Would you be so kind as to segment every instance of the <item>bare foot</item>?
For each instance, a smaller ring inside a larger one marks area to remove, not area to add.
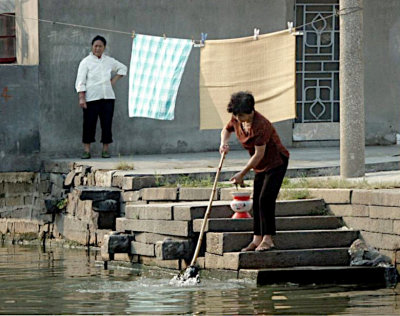
[[[255,251],[258,246],[258,245],[253,242],[251,242],[248,246],[240,250],[243,252],[254,251]]]
[[[275,248],[274,244],[272,243],[267,243],[266,241],[262,241],[255,250],[257,252],[261,252],[271,250]]]

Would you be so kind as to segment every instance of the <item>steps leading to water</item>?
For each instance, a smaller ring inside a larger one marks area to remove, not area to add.
[[[323,200],[317,199],[286,201],[277,201],[276,218],[277,233],[274,239],[276,249],[263,252],[241,252],[241,249],[249,244],[253,236],[253,219],[231,219],[232,213],[229,205],[230,201],[224,200],[227,193],[221,190],[217,199],[213,204],[210,215],[205,227],[205,235],[197,264],[203,269],[232,270],[237,271],[240,278],[253,278],[259,284],[304,281],[308,279],[310,283],[324,275],[331,274],[325,280],[335,281],[333,275],[337,275],[336,281],[346,283],[363,278],[368,279],[368,273],[372,273],[372,280],[381,280],[386,270],[382,269],[361,267],[350,267],[349,247],[359,236],[359,231],[347,228],[344,224],[342,217],[328,214]],[[116,227],[118,232],[133,234],[132,253],[138,262],[152,262],[159,265],[184,268],[193,254],[208,203],[204,198],[210,193],[209,189],[189,190],[170,188],[151,188],[142,190],[142,201],[147,204],[127,204],[125,208],[125,217],[117,218]],[[298,276],[299,273],[304,275],[303,279]],[[199,201],[195,200],[199,193]]]

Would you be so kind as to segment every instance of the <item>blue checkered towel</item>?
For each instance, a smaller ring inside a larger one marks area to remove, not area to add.
[[[133,41],[129,77],[129,117],[146,117],[165,120],[173,120],[176,97],[179,86],[186,62],[193,46],[191,40],[158,37],[143,35],[136,35]]]

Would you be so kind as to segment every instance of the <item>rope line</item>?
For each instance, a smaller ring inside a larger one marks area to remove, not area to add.
[[[55,21],[47,20],[45,19],[33,18],[18,16],[12,14],[2,13],[0,15],[5,16],[12,17],[16,19],[32,20],[41,22],[48,23],[55,25],[59,25],[87,29],[103,31],[108,32],[121,34],[133,36],[134,32],[128,32],[117,30],[110,29],[100,28],[84,25],[75,24]],[[320,21],[328,19],[335,16],[346,15],[352,14],[359,11],[364,9],[361,7],[348,7],[350,8],[345,8],[337,10],[334,14],[323,17],[314,21],[309,22],[299,26],[295,26],[296,29],[301,29],[307,26]],[[345,11],[349,10],[349,12]]]

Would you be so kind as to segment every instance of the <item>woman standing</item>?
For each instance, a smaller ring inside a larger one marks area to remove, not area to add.
[[[231,179],[235,184],[243,184],[244,177],[252,168],[255,172],[253,198],[254,233],[253,240],[243,251],[266,251],[275,248],[272,236],[276,234],[275,217],[275,206],[277,197],[288,165],[289,153],[282,144],[276,131],[269,120],[253,109],[255,103],[253,95],[247,92],[239,92],[232,95],[227,108],[228,112],[232,113],[232,117],[221,133],[221,138],[220,153],[228,153],[229,149],[228,141],[232,132],[235,132],[238,139],[242,145],[249,153],[251,157],[243,170],[235,174]]]
[[[112,121],[114,110],[115,95],[112,86],[123,76],[127,75],[127,67],[113,58],[103,54],[106,47],[106,41],[104,37],[97,35],[92,41],[91,53],[80,62],[75,86],[79,96],[79,105],[83,110],[83,134],[82,141],[84,145],[84,152],[81,158],[86,159],[91,158],[90,149],[90,144],[95,141],[96,126],[98,117],[100,117],[100,122],[102,131],[101,142],[103,143],[102,158],[110,158],[109,149],[109,144],[112,143]],[[112,73],[116,74],[112,78]]]

